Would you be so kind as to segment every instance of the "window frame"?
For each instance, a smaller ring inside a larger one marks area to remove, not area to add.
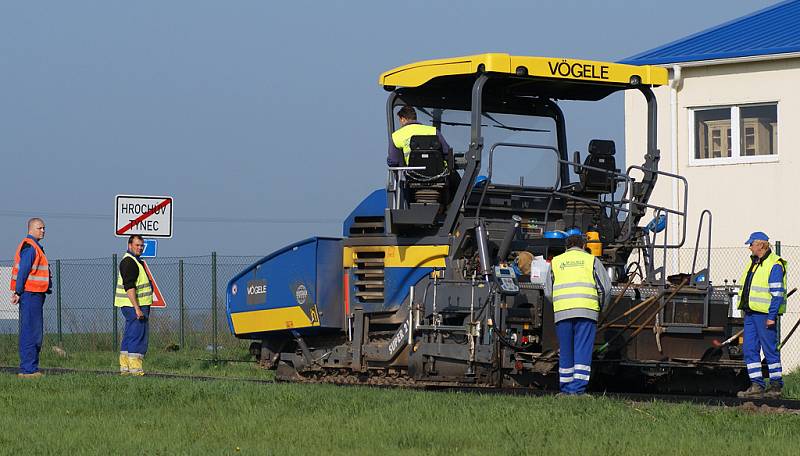
[[[780,128],[781,119],[780,108],[781,103],[776,100],[760,102],[752,102],[722,105],[693,106],[687,107],[688,129],[688,146],[689,158],[688,163],[689,167],[702,166],[729,165],[755,163],[771,163],[780,161],[780,148],[781,136],[779,130],[777,136],[776,153],[769,155],[742,155],[741,108],[745,107],[766,106],[776,106],[776,129]],[[726,109],[730,109],[731,129],[731,157],[705,158],[695,158],[696,137],[695,112],[713,109]],[[734,142],[733,138],[738,138]]]

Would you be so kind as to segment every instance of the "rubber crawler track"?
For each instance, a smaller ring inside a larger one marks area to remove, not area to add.
[[[744,399],[733,397],[676,395],[661,395],[626,393],[593,393],[594,397],[601,396],[619,400],[640,403],[659,401],[670,403],[689,403],[699,405],[715,407],[742,407],[764,411],[792,411],[800,414],[800,400],[778,399]],[[400,388],[415,390],[441,392],[541,397],[555,395],[554,391],[539,390],[524,388],[498,388],[454,386],[431,386],[404,386]],[[234,377],[225,377],[203,376],[154,372],[148,372],[145,377],[152,378],[183,379],[197,381],[233,381],[263,384],[275,384],[275,380],[254,379]],[[76,369],[72,368],[41,368],[42,372],[49,375],[54,375],[75,373],[105,376],[118,376],[118,371]],[[383,385],[369,385],[326,383],[338,386],[363,386],[375,388],[397,388],[397,386]],[[8,366],[0,366],[0,372],[15,374],[19,368]]]

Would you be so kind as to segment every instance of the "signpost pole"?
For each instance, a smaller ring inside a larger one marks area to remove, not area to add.
[[[212,252],[211,264],[212,280],[212,321],[213,331],[212,329],[213,357],[216,363],[218,359],[218,342],[217,313],[217,256],[216,252]]]
[[[185,349],[185,319],[184,296],[184,260],[180,258],[179,263],[179,333],[180,345],[181,349]]]
[[[118,313],[114,304],[116,293],[117,271],[118,267],[117,262],[117,254],[113,254],[112,257],[112,300],[111,300],[113,316],[113,339],[114,345],[113,349],[119,346],[118,325]]]

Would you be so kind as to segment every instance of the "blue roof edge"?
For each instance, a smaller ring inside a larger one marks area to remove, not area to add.
[[[688,56],[681,57],[681,60],[651,58],[651,59],[641,58],[647,55],[661,50],[682,42],[688,41],[702,35],[713,32],[717,30],[738,22],[783,6],[783,5],[795,2],[797,0],[785,0],[780,2],[753,12],[746,15],[735,18],[718,25],[700,31],[685,37],[680,38],[660,46],[636,54],[618,61],[618,63],[640,65],[651,64],[674,63],[686,61],[708,60],[709,56],[704,54],[701,58],[693,55],[693,59]],[[740,55],[727,55],[724,57],[712,57],[715,58],[725,58],[740,57],[759,54],[755,49],[751,53]],[[728,54],[738,54],[736,53],[725,53]]]
[[[622,60],[617,63],[636,65],[661,65],[690,62],[716,60],[765,55],[775,55],[797,53],[796,47],[785,47],[781,48],[770,48],[767,54],[757,49],[738,52],[707,54],[686,55],[679,58],[643,59],[639,60]]]

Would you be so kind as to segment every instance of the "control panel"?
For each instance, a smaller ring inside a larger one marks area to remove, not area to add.
[[[512,267],[508,266],[495,266],[493,275],[495,283],[496,283],[501,294],[506,295],[514,295],[518,294],[520,290],[517,275]]]

